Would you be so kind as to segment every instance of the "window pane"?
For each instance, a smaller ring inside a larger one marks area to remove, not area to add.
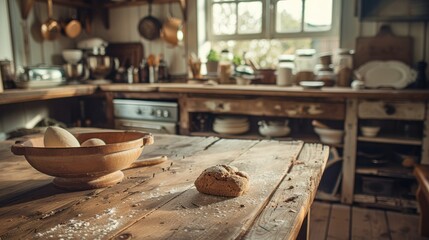
[[[234,3],[221,3],[219,4],[213,4],[212,13],[212,23],[213,33],[216,35],[227,35],[234,34],[236,31],[236,4]]]
[[[308,32],[309,31],[327,31],[331,29],[332,21],[332,9],[333,5],[332,0],[306,0],[305,3],[304,31]]]
[[[302,0],[279,0],[276,5],[276,27],[275,25],[276,32],[282,33],[295,32],[301,32],[302,14],[302,6],[303,8]]]
[[[238,33],[240,34],[262,33],[262,2],[240,2],[238,5]]]

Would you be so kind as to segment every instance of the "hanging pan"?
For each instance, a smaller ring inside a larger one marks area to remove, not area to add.
[[[61,32],[61,28],[59,22],[52,18],[52,0],[49,0],[47,1],[48,5],[48,20],[42,24],[41,28],[41,32],[44,39],[47,40],[54,40],[58,38]]]
[[[162,24],[158,19],[152,16],[151,17],[152,4],[153,3],[149,2],[149,15],[143,18],[139,21],[138,30],[140,35],[144,38],[150,40],[154,40],[159,38],[160,36],[160,29],[161,31]]]
[[[170,16],[167,21],[165,21],[162,27],[161,34],[161,38],[168,43],[169,43],[174,46],[176,46],[183,42],[184,34],[184,27],[183,22],[181,19],[173,17],[171,7],[171,3],[169,3],[169,12]]]

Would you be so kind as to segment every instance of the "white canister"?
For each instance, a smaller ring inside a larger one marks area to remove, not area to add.
[[[279,86],[288,86],[293,85],[293,79],[292,68],[280,65],[277,70],[277,75],[276,84]]]

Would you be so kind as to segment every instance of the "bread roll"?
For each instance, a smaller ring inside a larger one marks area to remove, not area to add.
[[[212,167],[211,167],[204,170],[194,183],[198,191],[202,193],[219,196],[233,197],[237,197],[241,195],[248,190],[249,186],[249,177],[247,173],[238,171],[236,167],[225,165],[217,165]]]

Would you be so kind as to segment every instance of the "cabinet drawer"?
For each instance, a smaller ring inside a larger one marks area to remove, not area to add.
[[[186,107],[188,111],[193,112],[203,112],[222,113],[239,114],[254,115],[258,115],[263,114],[263,103],[261,100],[253,99],[222,99],[214,98],[210,99],[204,98],[188,98],[186,101]]]
[[[425,104],[424,102],[386,101],[360,101],[358,108],[358,114],[359,118],[368,119],[385,119],[408,120],[424,120],[425,116]]]
[[[345,104],[340,102],[317,102],[295,101],[280,101],[268,100],[264,102],[265,108],[265,115],[274,116],[282,116],[294,118],[315,118],[322,119],[343,120],[345,117]]]

